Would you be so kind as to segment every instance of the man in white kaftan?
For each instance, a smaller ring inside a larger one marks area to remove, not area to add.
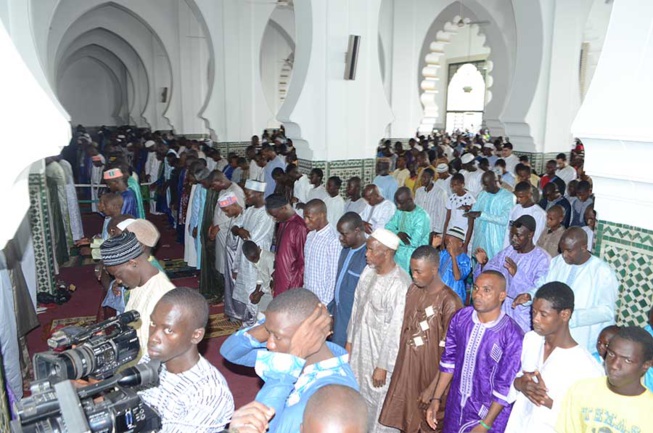
[[[92,202],[91,204],[92,212],[98,212],[99,192],[101,187],[103,187],[102,182],[103,178],[103,174],[106,161],[103,155],[99,154],[92,156],[93,165],[91,169],[90,183],[91,197]]]
[[[410,277],[394,260],[394,255],[399,245],[399,238],[387,229],[377,229],[367,240],[367,256],[368,266],[363,270],[356,288],[351,318],[347,332],[347,348],[350,353],[350,365],[359,384],[361,394],[368,405],[368,433],[398,432],[398,430],[381,425],[378,421],[392,376],[399,347],[407,290],[411,283]]]
[[[533,323],[535,330],[527,332],[524,337],[521,356],[521,368],[510,390],[509,399],[515,401],[506,428],[505,433],[555,433],[555,426],[564,397],[571,386],[579,380],[604,376],[604,370],[587,350],[572,339],[569,330],[569,313],[572,318],[575,312],[571,312],[574,302],[572,291],[566,284],[554,282],[541,287],[538,291],[533,309]],[[534,379],[528,379],[534,372],[538,372],[546,388],[546,394],[551,401],[538,405],[534,404],[525,393],[518,390],[524,384]]]
[[[69,162],[62,158],[58,161],[66,174],[66,180],[65,191],[67,199],[67,203],[70,222],[71,233],[73,241],[81,240],[84,236],[81,218],[81,214],[79,206],[75,187],[73,171],[72,167]]]
[[[212,225],[219,228],[216,238],[215,246],[216,252],[215,267],[220,274],[225,275],[225,250],[226,246],[227,232],[230,228],[230,220],[232,219],[225,215],[219,205],[215,207]],[[211,188],[216,191],[219,191],[219,195],[218,200],[225,195],[231,193],[235,194],[238,200],[238,203],[244,210],[245,206],[244,193],[241,187],[235,183],[229,181],[223,173],[214,171],[216,174],[212,183]]]
[[[161,161],[157,156],[155,141],[149,140],[145,143],[145,146],[148,150],[148,154],[145,166],[146,181],[151,185],[157,181],[160,175]],[[150,213],[154,215],[159,215],[162,214],[156,210],[156,190],[150,187]]]
[[[249,207],[245,210],[242,223],[239,227],[238,232],[242,239],[252,241],[263,251],[270,252],[274,230],[274,219],[267,213],[263,196],[265,189],[265,183],[251,180],[247,180],[245,185],[246,203]],[[246,259],[243,254],[238,254],[235,259],[234,268],[237,272],[233,295],[234,299],[247,305],[250,312],[257,310],[248,297],[256,289],[258,278],[257,265]],[[269,256],[262,254],[260,260],[265,261]],[[260,267],[265,268],[264,263],[260,263]],[[267,289],[269,289],[269,280]]]
[[[549,282],[557,281],[565,283],[573,290],[575,297],[575,309],[569,324],[572,337],[580,345],[592,353],[596,350],[596,344],[599,334],[603,328],[615,324],[616,304],[618,293],[619,282],[613,269],[605,261],[592,255],[587,249],[587,234],[579,227],[571,227],[565,231],[560,241],[561,254],[552,259],[548,273],[538,282],[537,287]],[[529,293],[520,295],[514,302],[518,304],[530,301],[534,296],[534,289]]]
[[[396,206],[393,200],[384,199],[377,186],[372,184],[365,187],[363,194],[363,197],[368,204],[360,214],[361,218],[365,224],[366,228],[366,233],[370,234],[373,231],[380,228],[385,228],[385,226],[392,218],[396,211]]]

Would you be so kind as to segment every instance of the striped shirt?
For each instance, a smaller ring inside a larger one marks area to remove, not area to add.
[[[415,194],[415,204],[423,208],[429,215],[431,224],[430,231],[438,233],[442,233],[447,211],[446,206],[448,197],[445,191],[434,184],[432,184],[431,190],[427,191],[425,187],[419,187]]]
[[[334,298],[334,293],[338,263],[341,247],[336,230],[331,224],[327,224],[324,228],[318,231],[314,230],[308,233],[304,249],[305,265],[304,287],[317,295],[320,300],[324,305],[328,305]]]
[[[159,386],[138,392],[144,402],[158,412],[161,417],[162,425],[161,433],[221,432],[229,421],[234,411],[234,401],[225,379],[219,371],[204,358],[200,354],[200,359],[196,365],[183,373],[177,374],[168,372],[163,363],[159,375]],[[144,355],[140,363],[150,362],[148,355]]]

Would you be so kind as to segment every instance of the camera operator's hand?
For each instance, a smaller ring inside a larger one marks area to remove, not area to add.
[[[300,358],[305,359],[309,356],[316,353],[324,343],[326,339],[332,332],[332,318],[324,305],[319,304],[311,315],[303,321],[292,337],[290,342],[289,353]]]
[[[268,423],[274,414],[274,409],[266,406],[256,401],[254,401],[246,405],[235,411],[232,418],[229,429],[229,433],[265,433],[268,427]]]

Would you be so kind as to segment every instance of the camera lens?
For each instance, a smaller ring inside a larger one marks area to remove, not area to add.
[[[67,369],[67,377],[70,379],[79,379],[88,375],[95,370],[95,358],[92,349],[86,345],[82,345],[76,348],[66,351],[61,354]]]

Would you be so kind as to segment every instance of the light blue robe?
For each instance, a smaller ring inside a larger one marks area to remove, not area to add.
[[[479,194],[476,203],[472,206],[472,211],[480,211],[481,215],[475,220],[473,237],[472,242],[472,252],[480,247],[487,252],[488,259],[492,259],[503,247],[505,234],[508,227],[510,213],[515,203],[515,196],[510,192],[500,187],[498,192],[494,194],[483,191]]]
[[[200,239],[201,223],[203,219],[207,190],[203,187],[198,186],[194,191],[194,196],[192,199],[192,207],[190,211],[189,232],[192,236],[193,229],[197,228],[198,231],[197,236],[194,241],[197,257],[197,263],[196,268],[200,270],[202,244]]]

